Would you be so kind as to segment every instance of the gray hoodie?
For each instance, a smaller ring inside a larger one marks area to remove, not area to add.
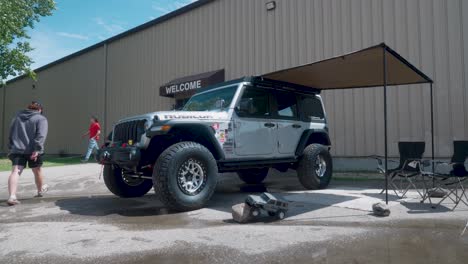
[[[39,152],[41,155],[44,151],[44,145],[48,131],[48,124],[47,120],[39,111],[31,110],[23,110],[16,115],[16,116],[12,121],[10,129],[9,142],[8,148],[11,154],[32,154],[32,152]]]

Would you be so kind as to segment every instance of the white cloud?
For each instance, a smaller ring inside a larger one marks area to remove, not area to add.
[[[186,0],[184,1],[174,1],[173,5],[177,8],[176,9],[182,8],[183,7],[196,1],[197,0]]]
[[[106,22],[103,18],[99,17],[94,18],[94,20],[97,25],[101,27],[109,34],[116,34],[121,32],[125,29],[124,28],[122,25],[115,23],[110,23]]]
[[[198,0],[177,0],[179,1],[175,1],[168,3],[167,2],[169,1],[164,1],[162,4],[161,1],[153,2],[152,6],[153,7],[151,8],[159,13],[164,14],[170,13],[170,12],[183,7],[187,5],[197,1]]]
[[[167,8],[163,7],[158,4],[155,3],[152,5],[152,9],[159,12],[163,14],[169,13],[171,11]]]
[[[56,60],[66,56],[74,52],[74,49],[65,45],[61,45],[59,41],[51,37],[51,33],[47,32],[34,31],[31,35],[30,44],[35,49],[28,55],[33,59],[34,63],[30,66],[33,69],[43,66]]]
[[[57,32],[57,35],[68,38],[70,38],[82,40],[88,40],[89,38],[89,37],[84,35],[71,33],[63,32]]]

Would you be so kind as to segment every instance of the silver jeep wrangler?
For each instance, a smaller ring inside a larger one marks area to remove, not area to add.
[[[201,90],[189,100],[181,111],[156,112],[121,120],[114,127],[110,144],[99,151],[98,160],[104,165],[104,176],[105,184],[112,193],[121,197],[136,197],[143,196],[154,187],[156,195],[170,209],[181,211],[191,210],[203,207],[209,201],[215,190],[218,173],[229,172],[237,172],[240,179],[249,184],[261,183],[266,177],[271,167],[283,173],[290,169],[296,170],[300,182],[307,189],[320,189],[328,186],[332,175],[332,159],[329,152],[330,146],[326,116],[320,95],[320,91],[312,88],[255,77],[247,77],[224,83]]]

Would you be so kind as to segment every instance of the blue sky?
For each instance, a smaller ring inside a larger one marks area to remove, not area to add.
[[[29,54],[35,62],[32,66],[33,70],[37,68],[120,33],[175,10],[196,0],[178,0],[174,1],[162,0],[55,0],[57,9],[54,12],[52,16],[44,18],[37,24],[34,29],[28,30],[31,37],[30,43],[35,50]]]

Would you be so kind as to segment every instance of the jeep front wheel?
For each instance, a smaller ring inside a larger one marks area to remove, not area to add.
[[[210,151],[200,144],[193,142],[182,142],[173,145],[166,149],[160,156],[156,162],[153,174],[154,187],[156,194],[163,204],[170,209],[181,211],[187,211],[202,208],[210,199],[214,192],[217,182],[217,173],[218,171],[216,161]]]
[[[269,168],[262,168],[260,169],[256,169],[242,170],[237,172],[238,175],[241,180],[248,184],[257,184],[262,183],[265,178],[266,178],[268,174]]]
[[[328,150],[325,146],[318,144],[311,144],[305,148],[304,152],[299,161],[297,170],[297,174],[300,182],[304,188],[311,190],[319,189],[323,189],[327,187],[331,181],[332,173],[332,159],[330,154]]]
[[[105,184],[110,191],[114,194],[121,197],[126,198],[139,197],[143,196],[150,191],[153,186],[152,181],[143,179],[134,178],[124,174],[122,169],[116,166],[112,165],[105,165],[104,167],[103,176]]]

